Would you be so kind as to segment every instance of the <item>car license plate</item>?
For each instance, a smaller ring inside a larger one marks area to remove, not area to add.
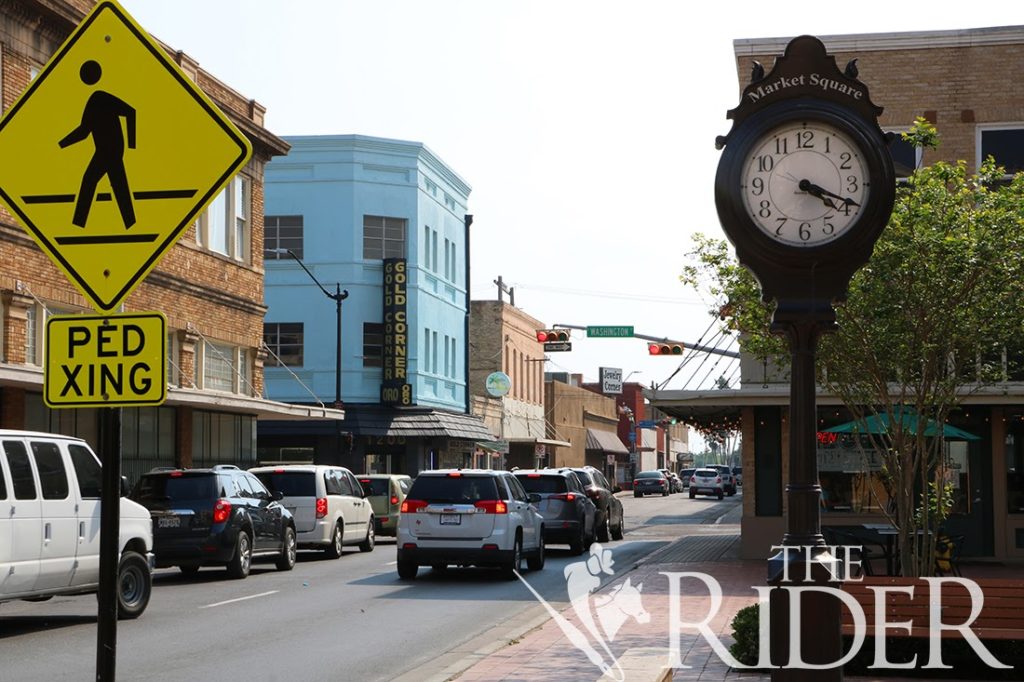
[[[176,516],[165,516],[159,518],[158,523],[158,527],[163,528],[180,528],[180,517]]]
[[[440,514],[440,525],[461,525],[461,514]]]

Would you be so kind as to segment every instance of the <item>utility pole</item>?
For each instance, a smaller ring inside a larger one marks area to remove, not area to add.
[[[499,302],[503,302],[503,293],[508,293],[510,305],[515,306],[514,299],[514,288],[507,287],[503,281],[502,277],[500,274],[497,279],[492,282],[498,287],[498,298]]]

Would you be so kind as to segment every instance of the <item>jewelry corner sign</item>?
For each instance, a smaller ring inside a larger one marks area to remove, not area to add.
[[[0,158],[20,160],[0,165],[0,200],[14,213],[40,247],[69,278],[98,312],[112,312],[139,284],[234,175],[246,164],[252,153],[250,142],[123,8],[112,0],[102,0],[83,20],[0,121]]]

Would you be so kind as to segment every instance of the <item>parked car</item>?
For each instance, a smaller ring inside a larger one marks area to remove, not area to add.
[[[373,550],[375,543],[375,524],[370,501],[365,498],[362,486],[348,469],[336,466],[295,464],[250,468],[250,473],[254,474],[272,494],[282,493],[280,501],[292,515],[295,524],[297,547],[319,549],[331,558],[340,558],[344,545],[358,545],[361,551],[368,552]]]
[[[372,508],[377,534],[383,536],[395,536],[397,532],[397,527],[401,506],[412,484],[412,478],[406,475],[394,474],[370,474],[357,477],[364,493]]]
[[[292,570],[296,560],[296,530],[292,515],[281,503],[284,493],[271,494],[256,476],[233,465],[217,465],[210,468],[185,469],[157,468],[143,475],[132,491],[131,498],[148,509],[152,518],[156,567],[176,566],[187,575],[195,574],[203,565],[225,565],[230,578],[243,579],[249,575],[252,560],[273,558],[279,570]]]
[[[735,495],[737,491],[737,487],[736,480],[732,472],[732,468],[726,465],[710,465],[710,468],[714,468],[720,472],[722,477],[725,494],[731,496]]]
[[[741,465],[736,467],[733,467],[732,472],[736,481],[737,486],[742,487],[743,483],[742,476],[742,469]]]
[[[678,476],[673,472],[667,468],[657,469],[664,474],[669,483],[669,492],[671,493],[682,492],[683,486]]]
[[[684,488],[688,488],[690,484],[690,480],[696,470],[694,468],[682,469],[678,474],[680,478]]]
[[[633,489],[634,497],[642,497],[647,494],[653,493],[665,496],[669,495],[671,490],[671,481],[659,470],[637,472],[633,482]]]
[[[596,539],[601,542],[623,539],[624,527],[623,509],[621,501],[615,496],[611,486],[603,474],[594,467],[587,466],[572,469],[579,477],[590,498],[597,508],[596,522],[597,526]]]
[[[541,469],[537,470],[516,470],[514,474],[528,494],[538,494],[540,498],[536,505],[544,520],[544,536],[546,544],[568,544],[572,553],[576,555],[582,554],[594,542],[595,532],[596,506],[588,496],[577,474],[570,469]]]
[[[442,571],[449,565],[500,567],[506,578],[514,579],[525,555],[530,570],[541,570],[545,562],[544,519],[535,506],[540,500],[539,494],[529,494],[509,471],[456,469],[424,471],[417,476],[401,508],[397,539],[397,569],[399,577],[406,580],[415,578],[419,566],[426,565]]]
[[[102,475],[100,462],[85,440],[60,435],[26,431],[0,430],[0,558],[0,602],[19,599],[42,601],[54,596],[97,592],[99,588],[101,483]],[[153,537],[150,516],[146,509],[122,496],[119,501],[117,612],[119,619],[135,619],[145,611],[150,598]]]
[[[717,468],[704,468],[696,469],[690,479],[689,492],[690,499],[694,499],[697,494],[716,495],[720,501],[724,496],[724,483],[721,473]]]

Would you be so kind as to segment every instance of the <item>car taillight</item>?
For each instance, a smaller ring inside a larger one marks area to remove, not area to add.
[[[589,497],[595,500],[599,500],[600,499],[600,495],[598,491],[593,489],[591,489],[587,491],[588,498]]]
[[[231,503],[226,500],[220,499],[215,502],[213,509],[213,523],[222,523],[227,521],[230,516],[231,510]]]
[[[328,505],[327,502],[327,498],[317,498],[315,508],[316,518],[324,518],[327,514]]]
[[[573,502],[576,498],[576,494],[569,492],[571,493],[563,493],[552,495],[551,499],[563,500],[569,502]]]
[[[507,514],[507,506],[505,502],[500,500],[484,500],[475,502],[474,506],[478,509],[480,509],[489,514]]]
[[[402,504],[401,509],[401,513],[418,513],[419,511],[427,506],[427,502],[422,500],[412,500],[406,499]]]
[[[634,487],[639,485],[639,480],[636,480],[636,478],[633,482]]]
[[[398,497],[393,495],[390,499],[390,505],[394,505],[398,504]]]
[[[690,481],[691,483],[695,483],[696,481],[696,476],[691,476]]]
[[[722,482],[722,478],[720,476],[716,478],[716,483],[720,483]]]

